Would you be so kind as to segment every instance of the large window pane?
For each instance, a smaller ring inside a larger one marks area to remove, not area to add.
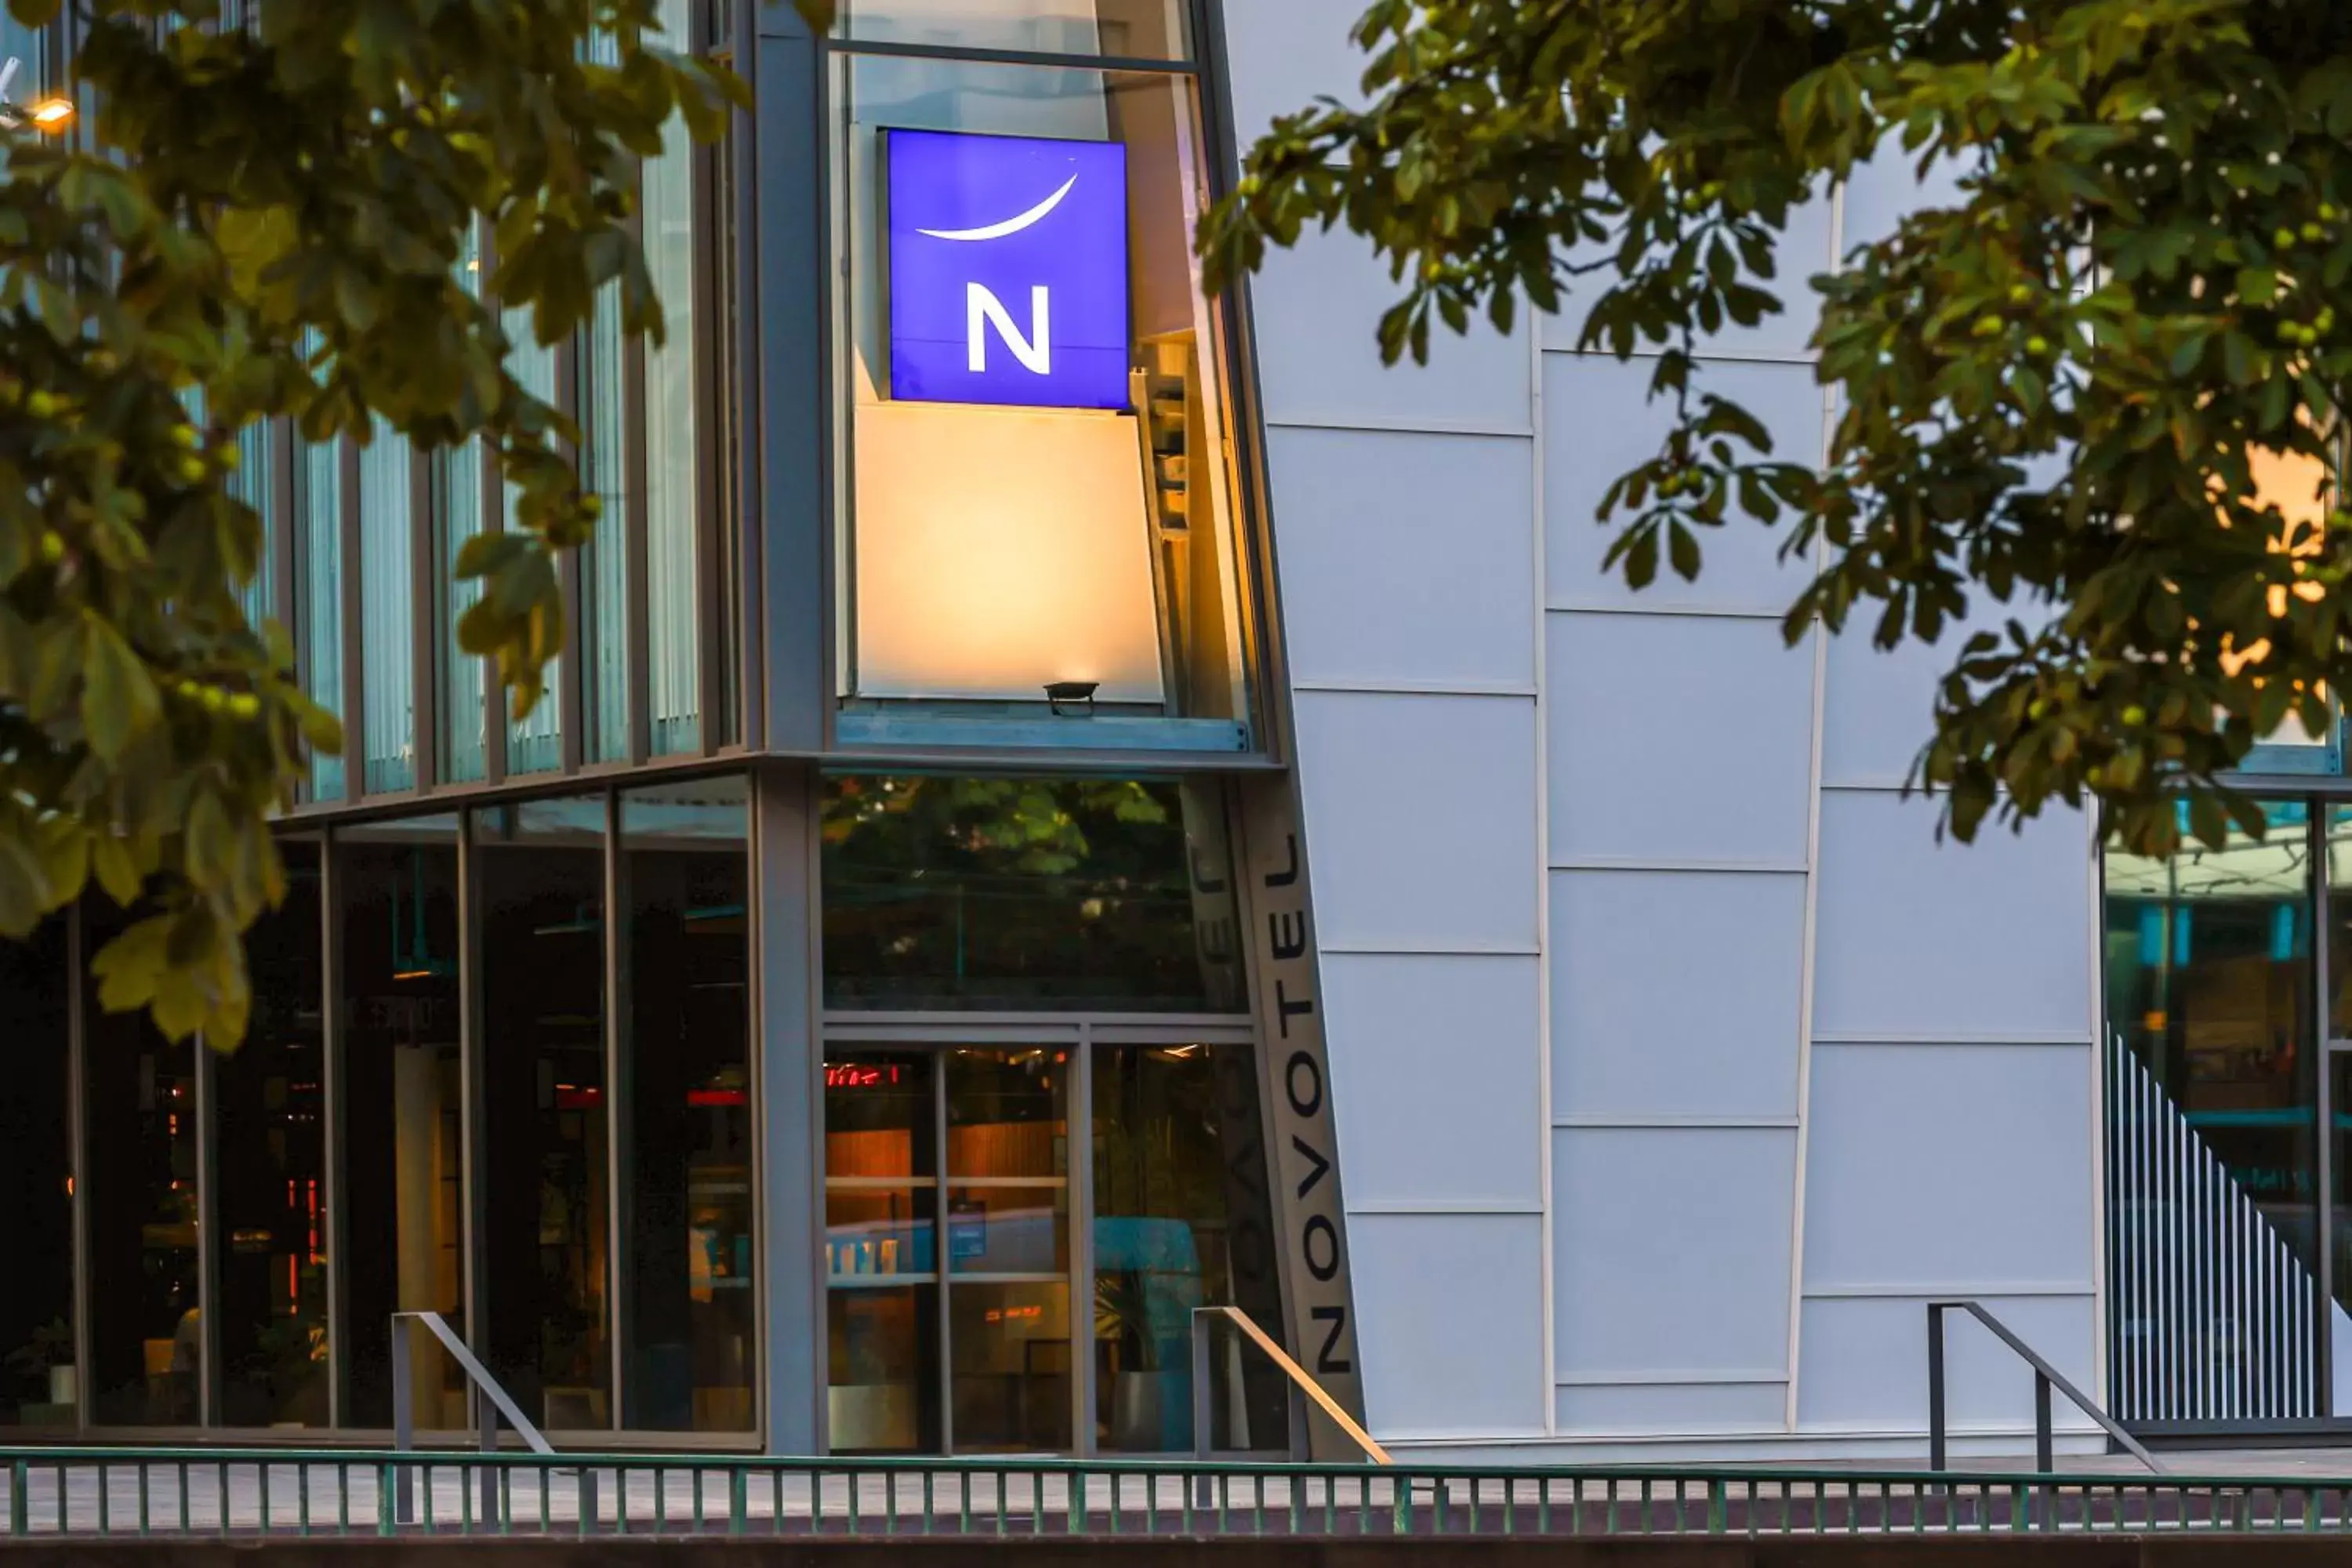
[[[1243,1006],[1227,909],[1213,904],[1227,891],[1221,812],[1215,794],[1161,781],[857,776],[828,779],[823,804],[825,997],[832,1007],[1060,1007],[1132,1011],[1224,1011]]]
[[[8,1260],[8,1288],[0,1293],[0,1426],[31,1428],[70,1428],[78,1419],[79,1381],[72,1332],[71,1152],[68,1138],[68,917],[54,916],[23,940],[0,940],[0,1041],[6,1042],[9,1082],[0,1100],[0,1188],[8,1197],[0,1207],[0,1258]]]
[[[1046,1049],[953,1049],[945,1056],[947,1190],[945,1250],[950,1274],[949,1327],[952,1441],[959,1451],[1070,1447],[1071,1331],[1068,1280],[1069,1053]]]
[[[634,792],[622,796],[630,984],[628,1107],[628,1333],[623,1426],[642,1430],[749,1431],[753,1426],[759,1324],[753,1310],[756,1270],[749,1063],[749,836],[747,788],[742,779],[727,778]]]
[[[314,757],[311,791],[321,801],[343,798],[346,761],[355,743],[350,715],[344,714],[342,637],[343,553],[341,540],[342,479],[340,440],[304,444],[296,475],[299,510],[297,620],[305,693],[346,720],[345,755]]]
[[[383,416],[375,416],[371,441],[362,451],[360,466],[361,569],[365,787],[370,794],[404,790],[415,786],[415,637],[413,545],[416,525],[410,444]]]
[[[697,416],[698,389],[696,274],[703,261],[694,221],[694,189],[698,159],[682,120],[674,118],[665,129],[665,153],[645,163],[641,222],[646,263],[665,316],[667,336],[661,345],[646,339],[644,421],[652,742],[655,754],[686,753],[701,748],[698,511],[701,468]],[[669,47],[684,48],[690,44],[689,0],[659,0],[657,10]]]
[[[1180,59],[1190,55],[1188,5],[1168,0],[845,0],[838,26],[843,36],[859,40],[1149,59]]]
[[[1190,81],[1162,75],[846,54],[837,66],[834,165],[840,303],[835,330],[843,573],[840,733],[851,740],[887,740],[919,723],[945,743],[983,743],[1015,721],[1023,743],[1246,750],[1254,734],[1220,320],[1196,288],[1190,235],[1204,196],[1201,131]],[[1013,16],[975,6],[957,11],[958,22]]]
[[[435,584],[438,609],[436,639],[439,674],[440,763],[444,777],[452,782],[479,782],[487,776],[487,662],[459,647],[456,629],[460,619],[480,599],[481,581],[457,577],[457,560],[466,542],[484,530],[484,447],[478,437],[457,447],[442,450],[435,459],[438,490],[436,507],[437,549]],[[478,230],[468,228],[461,247],[457,274],[467,291],[478,296],[483,283]]]
[[[627,456],[624,437],[624,358],[617,280],[600,289],[581,337],[579,398],[583,439],[580,456],[582,483],[602,503],[593,538],[583,550],[583,645],[591,687],[586,706],[586,755],[598,762],[623,761],[629,756],[630,649],[627,626],[628,561],[625,533],[630,501],[627,485]]]
[[[91,1414],[103,1426],[193,1426],[200,1420],[199,1215],[194,1047],[167,1044],[141,1012],[109,1014],[98,1005],[96,984],[85,975],[86,1053]],[[84,909],[91,956],[133,918],[95,900]]]
[[[1204,1305],[1237,1305],[1267,1331],[1279,1334],[1282,1321],[1254,1050],[1245,1045],[1100,1047],[1095,1050],[1093,1083],[1093,1241],[1097,1441],[1105,1451],[1190,1452],[1193,1449],[1191,1327],[1194,1310]],[[1227,1332],[1213,1341],[1211,1444],[1218,1451],[1283,1449],[1288,1444],[1286,1395],[1280,1376],[1263,1357]]]
[[[940,1128],[934,1089],[936,1056],[922,1052],[832,1052],[824,1065],[826,1249],[828,1263],[828,1435],[833,1452],[936,1452],[940,1447],[940,1329],[936,1247]]]
[[[221,1418],[227,1426],[320,1426],[329,1424],[326,1281],[327,1184],[324,1135],[323,988],[320,847],[314,841],[283,841],[288,891],[283,904],[256,923],[247,938],[254,1010],[245,1043],[215,1063],[221,1356]]]
[[[2270,831],[2260,844],[2235,833],[2220,850],[2190,845],[2170,860],[2150,860],[2110,849],[2105,868],[2106,983],[2110,1027],[2122,1034],[2186,1124],[2297,1256],[2316,1270],[2316,1058],[2311,939],[2312,862],[2307,808],[2298,803],[2269,805]]]
[[[507,805],[476,812],[474,832],[481,900],[483,1140],[478,1167],[485,1183],[486,1359],[526,1412],[553,1430],[588,1430],[612,1427],[609,1106],[605,1068],[604,802],[602,796]]]
[[[239,593],[247,621],[257,628],[277,616],[276,584],[277,581],[276,545],[285,523],[279,513],[274,463],[277,445],[273,422],[264,418],[247,425],[237,435],[238,466],[229,479],[229,491],[255,510],[261,528],[256,574]]]
[[[380,1430],[393,1425],[389,1321],[395,1311],[436,1310],[471,1340],[464,1302],[464,1277],[457,823],[453,816],[341,829],[335,839],[341,928],[341,1115],[346,1142],[342,1173],[346,1233],[353,1242],[340,1264],[348,1303],[345,1399],[348,1424]],[[460,1431],[468,1425],[465,1386],[457,1369],[423,1331],[411,1329],[413,1410],[421,1427]]]
[[[562,765],[561,714],[564,682],[571,678],[561,657],[547,662],[541,697],[528,714],[515,714],[509,721],[508,771],[515,775],[551,772]],[[502,313],[502,325],[511,342],[508,366],[518,382],[533,395],[551,405],[558,401],[556,348],[538,342],[531,310],[509,308]],[[506,526],[510,531],[521,529],[515,511],[520,490],[510,482],[505,488]]]

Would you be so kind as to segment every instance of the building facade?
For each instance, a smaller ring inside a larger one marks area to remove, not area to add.
[[[1713,541],[1702,578],[1632,594],[1600,567],[1599,495],[1657,436],[1643,365],[1579,354],[1560,322],[1439,342],[1428,368],[1381,370],[1371,330],[1392,286],[1355,240],[1310,238],[1234,300],[1199,291],[1189,226],[1273,114],[1353,84],[1347,0],[856,0],[836,37],[810,38],[784,5],[665,0],[673,30],[736,63],[759,97],[725,144],[645,164],[644,235],[671,324],[665,346],[624,341],[611,309],[521,373],[577,416],[604,532],[563,566],[571,633],[544,703],[522,715],[455,645],[454,552],[508,505],[482,457],[253,433],[246,468],[270,544],[251,603],[291,628],[304,679],[347,717],[348,756],[322,761],[283,830],[292,892],[254,936],[255,1028],[234,1056],[173,1046],[97,1006],[85,963],[121,914],[92,904],[0,954],[0,1024],[18,1075],[0,1110],[17,1202],[0,1213],[0,1416],[26,1438],[380,1438],[392,1422],[391,1314],[441,1311],[561,1445],[818,1452],[1190,1451],[1192,1309],[1233,1304],[1264,1325],[1394,1447],[1521,1458],[1916,1455],[1924,1439],[1927,1302],[1980,1300],[2075,1379],[2149,1426],[2324,1421],[2334,1399],[2333,1130],[2327,1046],[2333,747],[2282,752],[2281,837],[2165,868],[2102,858],[2076,813],[1957,848],[1903,788],[1941,655],[1779,633],[1802,571],[1761,528]],[[1769,416],[1781,452],[1820,451],[1828,412],[1798,312],[1709,344],[1706,375]],[[1210,1439],[1223,1452],[1336,1451],[1259,1359],[1218,1341]],[[1990,1339],[1954,1331],[1959,1447],[2014,1453],[2032,1431],[2031,1381]],[[1782,275],[1815,272],[1923,198],[1898,164],[1800,211]],[[455,1373],[421,1356],[408,1396],[427,1428],[464,1426]],[[62,40],[10,45],[55,71]]]

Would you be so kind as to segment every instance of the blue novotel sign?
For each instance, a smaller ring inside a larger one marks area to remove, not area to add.
[[[1125,146],[1118,143],[901,130],[885,131],[891,395],[899,400],[1064,407],[1125,408],[1130,404]]]

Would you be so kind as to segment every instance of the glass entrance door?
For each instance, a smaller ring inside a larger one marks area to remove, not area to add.
[[[1084,1026],[1041,1043],[834,1046],[825,1061],[829,1447],[838,1453],[1188,1452],[1193,1447],[1191,1324],[1197,1306],[1236,1304],[1276,1334],[1282,1321],[1267,1199],[1254,1047],[1245,1042],[1097,1041]],[[1221,1451],[1278,1451],[1288,1445],[1287,1405],[1277,1373],[1233,1354],[1212,1366],[1212,1442]]]

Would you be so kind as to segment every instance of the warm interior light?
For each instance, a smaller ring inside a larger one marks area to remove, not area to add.
[[[1048,684],[1095,683],[1098,701],[1160,706],[1165,700],[1139,428],[1131,414],[909,403],[865,403],[856,407],[856,685],[859,696],[1037,701]]]
[[[32,123],[46,131],[54,132],[61,130],[74,119],[76,110],[70,100],[61,98],[50,98],[35,104],[28,111],[27,117]]]

